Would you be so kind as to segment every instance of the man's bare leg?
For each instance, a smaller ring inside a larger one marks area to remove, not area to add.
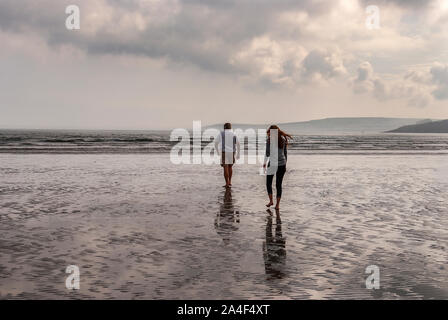
[[[225,182],[226,183],[224,187],[228,187],[229,185],[229,166],[224,164],[223,166],[224,170],[224,174]]]
[[[232,165],[228,165],[229,175],[229,186],[230,186],[233,184],[231,183],[233,171],[233,167]]]

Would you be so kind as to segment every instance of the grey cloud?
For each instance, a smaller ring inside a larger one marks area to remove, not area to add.
[[[2,30],[18,32],[31,32],[29,31],[40,32],[44,36],[53,30],[63,27],[66,18],[65,13],[66,6],[70,5],[72,1],[57,1],[57,2],[48,0],[34,1],[27,0],[19,2],[12,0],[2,0],[0,3],[0,29]]]
[[[373,0],[375,1],[367,0],[359,0],[361,1],[359,2],[365,6],[372,5],[382,6],[383,4],[384,6],[393,4],[394,5],[406,8],[420,8],[429,7],[433,2],[434,4],[435,0]]]
[[[341,60],[337,55],[322,51],[317,50],[313,50],[306,56],[303,62],[303,72],[305,76],[311,76],[315,74],[319,74],[325,78],[332,78],[345,73],[345,69]]]
[[[439,100],[444,100],[448,99],[448,65],[437,64],[431,68],[431,72],[430,70],[434,84],[438,86],[437,87],[433,92],[434,97]]]
[[[445,65],[437,64],[431,68],[431,73],[434,81],[439,84],[446,85],[448,84],[448,65]]]
[[[370,75],[370,70],[365,66],[360,66],[358,69],[358,75],[357,80],[361,82],[366,80],[369,79]]]
[[[358,94],[373,91],[375,87],[381,87],[381,85],[374,76],[373,72],[373,68],[369,62],[363,62],[358,66],[357,73],[357,77],[353,80],[353,84],[354,92]]]
[[[444,100],[448,99],[448,86],[444,86],[446,87],[440,87],[433,91],[433,94],[436,99],[440,100]]]
[[[397,99],[405,99],[408,105],[414,107],[425,107],[430,103],[432,98],[430,90],[430,84],[425,80],[429,78],[425,73],[412,71],[407,73],[402,79],[398,79],[387,81],[382,80],[374,71],[372,66],[369,62],[365,61],[358,66],[357,75],[352,81],[354,93],[361,94],[370,93],[372,96],[381,101]]]

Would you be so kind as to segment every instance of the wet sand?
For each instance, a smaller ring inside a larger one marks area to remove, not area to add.
[[[232,191],[225,193],[220,166],[172,165],[167,154],[114,155],[94,154],[86,155],[0,154],[0,299],[63,299],[80,298],[111,299],[346,299],[448,299],[448,157],[440,155],[291,155],[288,160],[280,218],[267,212],[264,177],[259,175],[257,165],[236,165]],[[65,288],[66,265],[78,265],[81,273],[80,290],[70,291]],[[380,290],[370,290],[365,287],[365,267],[376,264],[380,269]]]

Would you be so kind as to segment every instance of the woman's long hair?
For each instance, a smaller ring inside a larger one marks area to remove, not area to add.
[[[288,138],[292,140],[292,136],[291,135],[286,133],[280,129],[277,125],[272,125],[268,128],[267,133],[269,134],[268,137],[268,144],[269,142],[271,129],[276,129],[278,133],[278,147],[282,149],[283,149],[286,143],[287,146],[288,142]]]

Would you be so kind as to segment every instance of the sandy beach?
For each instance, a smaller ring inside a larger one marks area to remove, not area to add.
[[[258,165],[236,165],[232,191],[225,194],[220,166],[170,164],[168,154],[77,154],[0,154],[0,299],[32,298],[37,299],[119,298],[130,299],[392,299],[448,299],[448,218],[447,213],[448,167],[445,155],[290,155],[288,162],[280,219],[266,211],[264,177],[258,174]],[[381,288],[376,290],[365,289],[365,268],[370,265],[379,266],[381,274]],[[65,289],[65,268],[72,264],[80,267],[80,290]]]

